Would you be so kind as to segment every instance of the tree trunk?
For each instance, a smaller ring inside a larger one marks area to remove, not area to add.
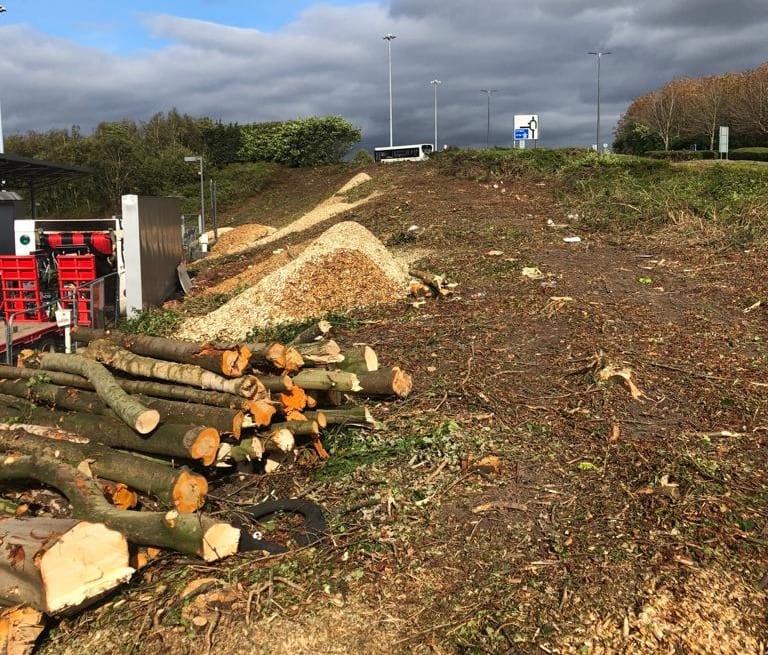
[[[138,394],[137,399],[146,406],[159,411],[163,422],[202,425],[213,427],[219,431],[233,434],[236,438],[240,438],[244,419],[244,411],[175,401],[155,398]]]
[[[317,323],[307,328],[295,336],[288,345],[295,346],[298,344],[305,344],[322,339],[329,333],[332,327],[330,323],[326,320],[322,320]]]
[[[152,512],[120,511],[109,505],[92,479],[76,469],[55,459],[53,449],[44,456],[35,458],[24,456],[8,455],[0,461],[0,479],[7,480],[33,479],[56,488],[66,496],[73,508],[73,517],[101,523],[125,536],[132,543],[172,549],[190,555],[197,555],[210,562],[237,552],[240,530],[226,523],[219,523],[208,517],[194,513],[182,513],[172,510],[166,513]]]
[[[358,374],[366,373],[379,370],[379,365],[378,356],[374,350],[366,345],[351,348],[343,350],[343,361],[336,365],[338,369]]]
[[[92,441],[108,446],[144,453],[197,460],[207,467],[214,462],[220,441],[219,433],[215,428],[168,423],[160,424],[149,437],[143,438],[119,421],[111,417],[81,413],[65,413],[52,411],[46,408],[37,407],[27,401],[7,396],[0,396],[0,410],[11,416],[14,411],[20,414],[23,422],[33,423],[59,428],[85,437]]]
[[[390,369],[381,369],[375,372],[363,373],[359,375],[360,383],[363,395],[377,395],[388,396],[395,395],[401,398],[407,397],[410,393],[412,389],[412,379],[410,375],[397,367],[393,367]]]
[[[4,604],[24,603],[48,614],[57,614],[82,608],[129,579],[134,570],[128,566],[128,548],[125,537],[118,532],[98,523],[89,523],[74,519],[58,519],[42,517],[30,519],[8,519],[0,521],[0,540],[4,546],[0,550],[0,601]],[[120,512],[110,507],[111,512]]]
[[[60,460],[75,467],[86,460],[93,474],[101,478],[125,484],[131,488],[153,496],[166,505],[182,512],[195,512],[203,506],[208,488],[207,478],[192,472],[186,467],[178,469],[95,443],[81,444],[56,439],[55,447]],[[20,430],[9,431],[0,431],[0,449],[4,451],[17,451],[33,457],[43,454],[44,450],[51,447],[51,440]]]
[[[197,366],[163,361],[137,355],[119,347],[107,340],[97,340],[90,343],[84,353],[86,357],[103,363],[111,367],[138,377],[154,378],[201,388],[240,395],[247,398],[251,398],[263,393],[263,387],[255,376],[244,376],[234,379],[228,379]]]
[[[319,341],[302,344],[298,344],[294,347],[300,354],[303,359],[306,366],[323,366],[331,364],[339,365],[345,359],[338,344],[332,340],[326,341]]]
[[[30,363],[34,361],[39,369],[46,370],[61,371],[78,375],[87,378],[93,385],[100,398],[128,425],[140,434],[147,434],[156,428],[160,420],[159,413],[155,410],[146,408],[120,388],[105,366],[84,357],[77,355],[58,353],[39,353],[33,359],[26,359],[25,363]]]
[[[316,412],[306,411],[305,414],[308,419],[317,420],[318,414],[323,414],[328,425],[350,425],[371,427],[376,424],[369,410],[363,406],[350,406],[350,407],[331,409],[324,409]]]
[[[165,384],[161,382],[153,381],[131,380],[115,378],[115,382],[126,392],[132,394],[141,394],[161,398],[234,409],[242,408],[247,401],[241,395],[198,389],[186,386]],[[0,365],[0,377],[11,379],[38,379],[56,384],[91,391],[95,390],[93,386],[86,378],[68,373],[53,371],[46,371],[42,373],[36,369]]]
[[[334,390],[342,392],[353,392],[362,390],[358,378],[355,374],[344,371],[315,369],[307,369],[301,371],[292,377],[293,383],[306,390]]]
[[[210,344],[194,343],[154,336],[127,334],[116,331],[109,331],[77,326],[72,329],[73,339],[86,343],[101,339],[107,339],[118,346],[139,355],[185,364],[196,365],[213,372],[228,377],[239,377],[246,372],[252,354],[246,346],[234,346],[230,348],[219,348]]]

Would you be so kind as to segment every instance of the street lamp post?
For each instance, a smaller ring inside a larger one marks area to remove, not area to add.
[[[597,56],[597,105],[596,128],[596,147],[598,155],[602,151],[600,139],[600,82],[601,60],[602,56],[611,54],[610,51],[591,51],[586,54]]]
[[[481,92],[487,94],[487,126],[486,143],[486,147],[489,148],[490,140],[490,105],[491,95],[497,91],[496,89],[481,89]]]
[[[200,203],[199,232],[202,237],[204,231],[205,221],[204,194],[204,177],[203,160],[202,156],[184,156],[184,162],[199,162],[199,169],[198,173],[200,178]]]
[[[389,144],[391,148],[393,145],[393,113],[392,90],[392,65],[391,42],[397,37],[389,32],[382,38],[388,42],[388,59],[389,81]]]
[[[442,83],[440,79],[435,79],[429,82],[434,88],[434,148],[436,152],[438,149],[438,123],[437,100],[437,87]]]

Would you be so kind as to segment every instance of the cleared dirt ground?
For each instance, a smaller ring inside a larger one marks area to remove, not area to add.
[[[578,209],[556,203],[547,184],[507,180],[491,184],[442,176],[426,163],[370,169],[377,198],[333,219],[359,221],[393,250],[420,249],[419,268],[440,272],[459,284],[454,297],[413,308],[408,300],[357,312],[334,332],[339,344],[369,343],[384,364],[401,366],[414,376],[414,392],[407,400],[369,405],[384,430],[329,434],[325,441],[332,458],[324,465],[310,459],[272,476],[224,478],[213,487],[211,511],[229,512],[270,495],[307,497],[328,508],[330,532],[320,546],[274,558],[240,556],[212,567],[170,554],[141,572],[127,589],[77,618],[60,622],[46,637],[41,653],[295,653],[694,653],[763,654],[768,642],[768,414],[768,308],[756,302],[766,299],[765,251],[715,251],[695,228],[682,224],[658,236],[589,234],[570,214]],[[210,287],[295,242],[293,236],[200,270],[195,284]],[[285,212],[273,221],[257,199],[239,214],[279,228],[293,216]],[[208,587],[220,593],[182,599],[182,589],[195,578],[214,578]],[[345,181],[336,170],[327,177],[330,194]],[[622,372],[603,382],[598,373],[609,365]],[[538,280],[522,275],[523,268],[539,268]],[[266,194],[274,207],[281,187]],[[206,616],[205,624],[195,627],[193,616]],[[299,182],[284,180],[286,193]]]

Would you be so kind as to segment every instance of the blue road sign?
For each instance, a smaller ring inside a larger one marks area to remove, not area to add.
[[[524,140],[529,138],[529,128],[522,128],[520,129],[515,129],[514,134],[515,140]]]

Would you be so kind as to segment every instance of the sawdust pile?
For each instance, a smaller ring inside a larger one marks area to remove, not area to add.
[[[361,205],[380,194],[374,193],[358,201],[348,202],[342,196],[360,185],[372,179],[370,175],[363,173],[358,173],[332,196],[318,205],[312,210],[297,220],[269,235],[259,240],[259,244],[265,244],[279,239],[289,234],[306,230],[332,217]]]
[[[181,338],[196,340],[218,339],[223,340],[242,340],[252,328],[306,319],[333,311],[341,311],[393,301],[404,296],[408,279],[407,272],[392,256],[375,236],[357,222],[343,222],[334,226],[305,248],[295,260],[264,277],[260,281],[205,317],[197,317],[187,320],[181,328]]]
[[[245,250],[251,247],[260,239],[276,231],[274,227],[258,224],[249,224],[231,228],[221,228],[219,231],[219,238],[213,246],[208,258],[231,254]]]
[[[586,652],[592,655],[619,653],[630,655],[653,655],[659,653],[685,653],[691,655],[736,655],[763,653],[768,635],[765,631],[765,608],[768,601],[768,593],[750,587],[732,573],[719,569],[700,570],[674,588],[649,586],[647,600],[637,613],[631,611],[622,619],[611,617],[602,621],[593,619],[589,635],[559,652],[578,653]]]

